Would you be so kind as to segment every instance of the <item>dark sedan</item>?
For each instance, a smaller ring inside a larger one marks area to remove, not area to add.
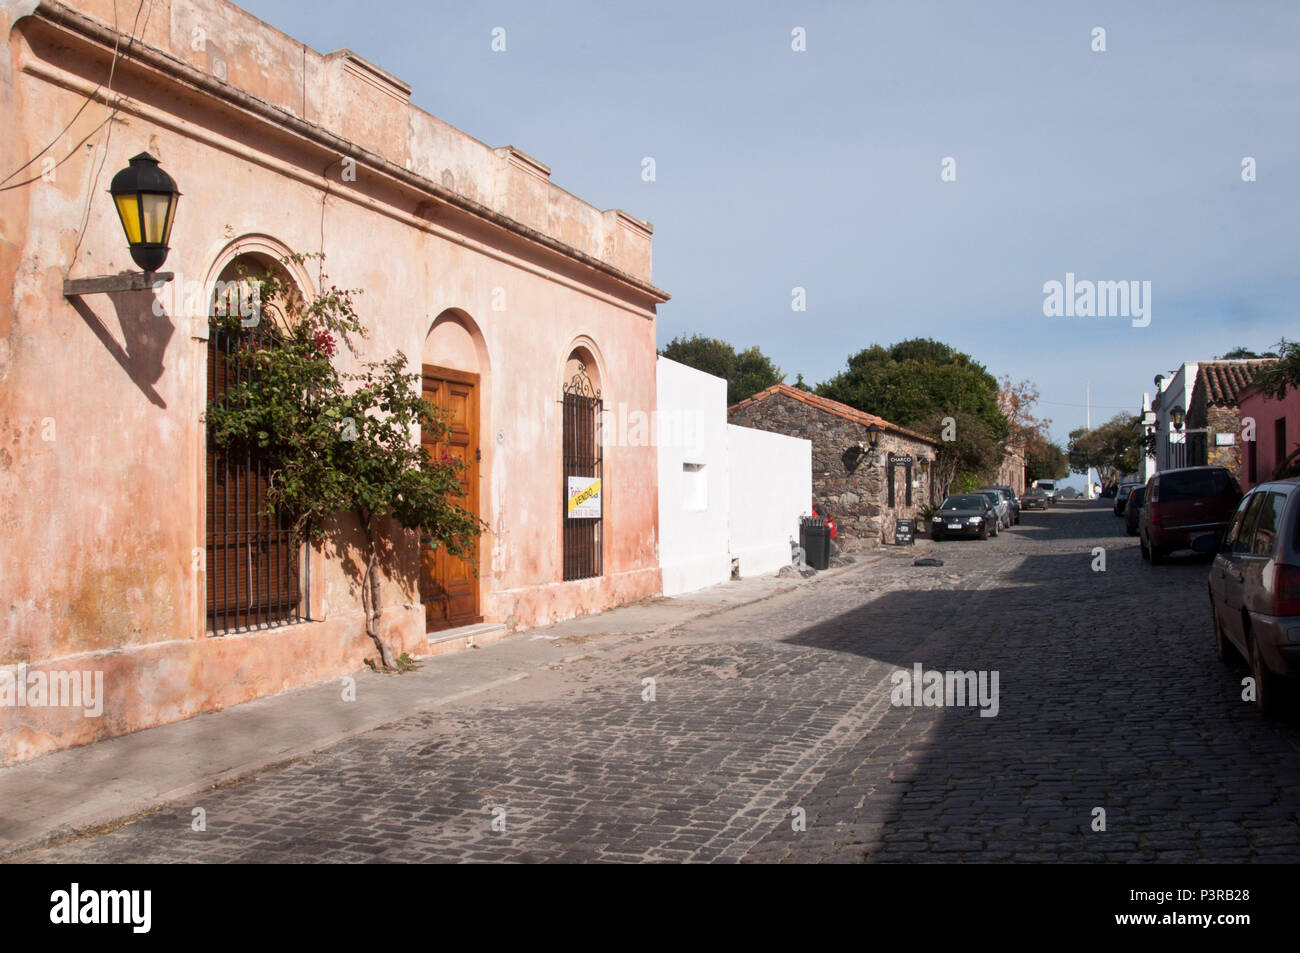
[[[1133,481],[1129,482],[1121,483],[1118,489],[1113,506],[1113,511],[1116,516],[1122,516],[1125,514],[1131,491],[1137,487],[1142,486],[1146,484]]]
[[[1022,510],[1035,509],[1040,509],[1047,510],[1049,503],[1049,497],[1043,490],[1035,488],[1031,488],[1026,490],[1020,498],[1020,505]]]
[[[1140,485],[1129,490],[1124,513],[1127,534],[1131,536],[1138,535],[1141,510],[1144,501],[1146,490],[1145,485]]]
[[[988,539],[991,534],[996,534],[999,521],[999,516],[991,500],[986,495],[977,493],[950,496],[945,499],[939,510],[935,513],[931,523],[931,535],[936,541],[951,536],[975,536],[981,539]]]

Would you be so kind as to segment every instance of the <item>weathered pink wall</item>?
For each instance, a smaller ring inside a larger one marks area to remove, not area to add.
[[[182,68],[119,61],[112,88],[119,109],[110,138],[67,151],[108,115],[101,100],[92,103],[51,152],[60,163],[49,180],[0,193],[0,665],[104,670],[108,698],[103,718],[85,720],[63,709],[0,708],[0,759],[13,760],[173,720],[354,671],[374,649],[364,634],[359,597],[332,545],[311,558],[312,622],[258,633],[212,638],[204,633],[202,553],[206,306],[212,282],[236,253],[326,252],[326,284],[363,289],[359,306],[371,330],[361,357],[382,358],[400,348],[411,362],[464,366],[482,374],[480,500],[489,526],[481,557],[481,607],[487,619],[522,628],[658,593],[656,460],[653,446],[606,448],[606,548],[601,579],[561,583],[560,389],[565,359],[579,345],[593,352],[608,407],[655,408],[655,305],[667,298],[650,285],[650,227],[620,212],[596,210],[547,182],[548,169],[514,149],[492,149],[409,105],[406,86],[346,52],[321,56],[227,3],[156,3],[136,50],[147,63],[150,46],[228,83],[367,149],[347,182],[339,153],[202,88]],[[14,169],[54,137],[106,76],[111,51],[60,20],[57,14],[29,16],[5,28],[0,94],[8,134],[0,139],[0,167]],[[182,193],[167,265],[177,280],[158,294],[166,313],[154,315],[154,292],[62,298],[62,279],[135,270],[105,190],[113,173],[147,150],[177,179]],[[394,579],[386,584],[384,625],[398,652],[429,653],[417,590]],[[113,23],[109,0],[82,0],[75,7],[101,26]],[[321,283],[314,263],[293,272],[308,292]],[[429,334],[446,313],[463,331]],[[408,571],[417,563],[413,542],[399,546]],[[93,166],[87,227],[77,242]]]
[[[1248,461],[1248,451],[1243,444],[1243,460],[1241,479],[1243,490],[1269,480],[1279,457],[1284,458],[1295,449],[1300,439],[1300,390],[1292,389],[1280,400],[1269,398],[1256,391],[1248,391],[1240,400],[1240,415],[1244,425],[1246,418],[1253,418],[1255,423],[1257,479],[1251,482]],[[1275,435],[1275,421],[1281,417],[1285,417],[1287,446],[1279,455]]]

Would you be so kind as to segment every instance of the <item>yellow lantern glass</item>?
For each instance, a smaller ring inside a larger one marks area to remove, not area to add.
[[[156,271],[165,261],[177,203],[180,195],[173,180],[159,165],[155,158],[145,152],[132,158],[128,167],[115,175],[109,190],[113,198],[134,261],[147,272]]]

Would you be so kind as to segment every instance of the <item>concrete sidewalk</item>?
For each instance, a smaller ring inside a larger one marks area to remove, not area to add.
[[[630,641],[663,634],[690,621],[758,602],[800,586],[815,585],[846,570],[831,569],[811,578],[767,576],[735,581],[677,597],[654,599],[546,627],[515,633],[494,644],[424,660],[418,670],[401,675],[380,675],[365,669],[355,673],[355,700],[340,704],[346,681],[340,678],[173,723],[0,768],[0,857],[10,856],[91,829],[108,826],[327,747],[349,737],[529,676],[530,672],[613,650]],[[874,560],[872,554],[860,554],[854,569]]]

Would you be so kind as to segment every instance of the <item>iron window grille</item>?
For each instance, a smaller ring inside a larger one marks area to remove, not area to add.
[[[608,497],[603,481],[603,451],[599,437],[602,403],[600,389],[594,388],[583,364],[579,363],[574,376],[562,386],[562,441],[563,571],[563,580],[568,581],[601,576],[603,571],[603,516]],[[571,518],[568,509],[570,477],[594,478],[601,481],[601,516],[594,518]]]
[[[265,513],[270,479],[269,463],[255,446],[224,449],[216,445],[209,431],[206,460],[206,609],[208,634],[217,635],[271,628],[305,621],[306,580],[303,576],[301,546],[295,545],[287,518]],[[230,331],[213,322],[207,348],[208,400],[218,405],[231,389],[250,379],[247,365],[233,358],[237,350],[269,340],[274,322],[264,321],[256,327]]]

